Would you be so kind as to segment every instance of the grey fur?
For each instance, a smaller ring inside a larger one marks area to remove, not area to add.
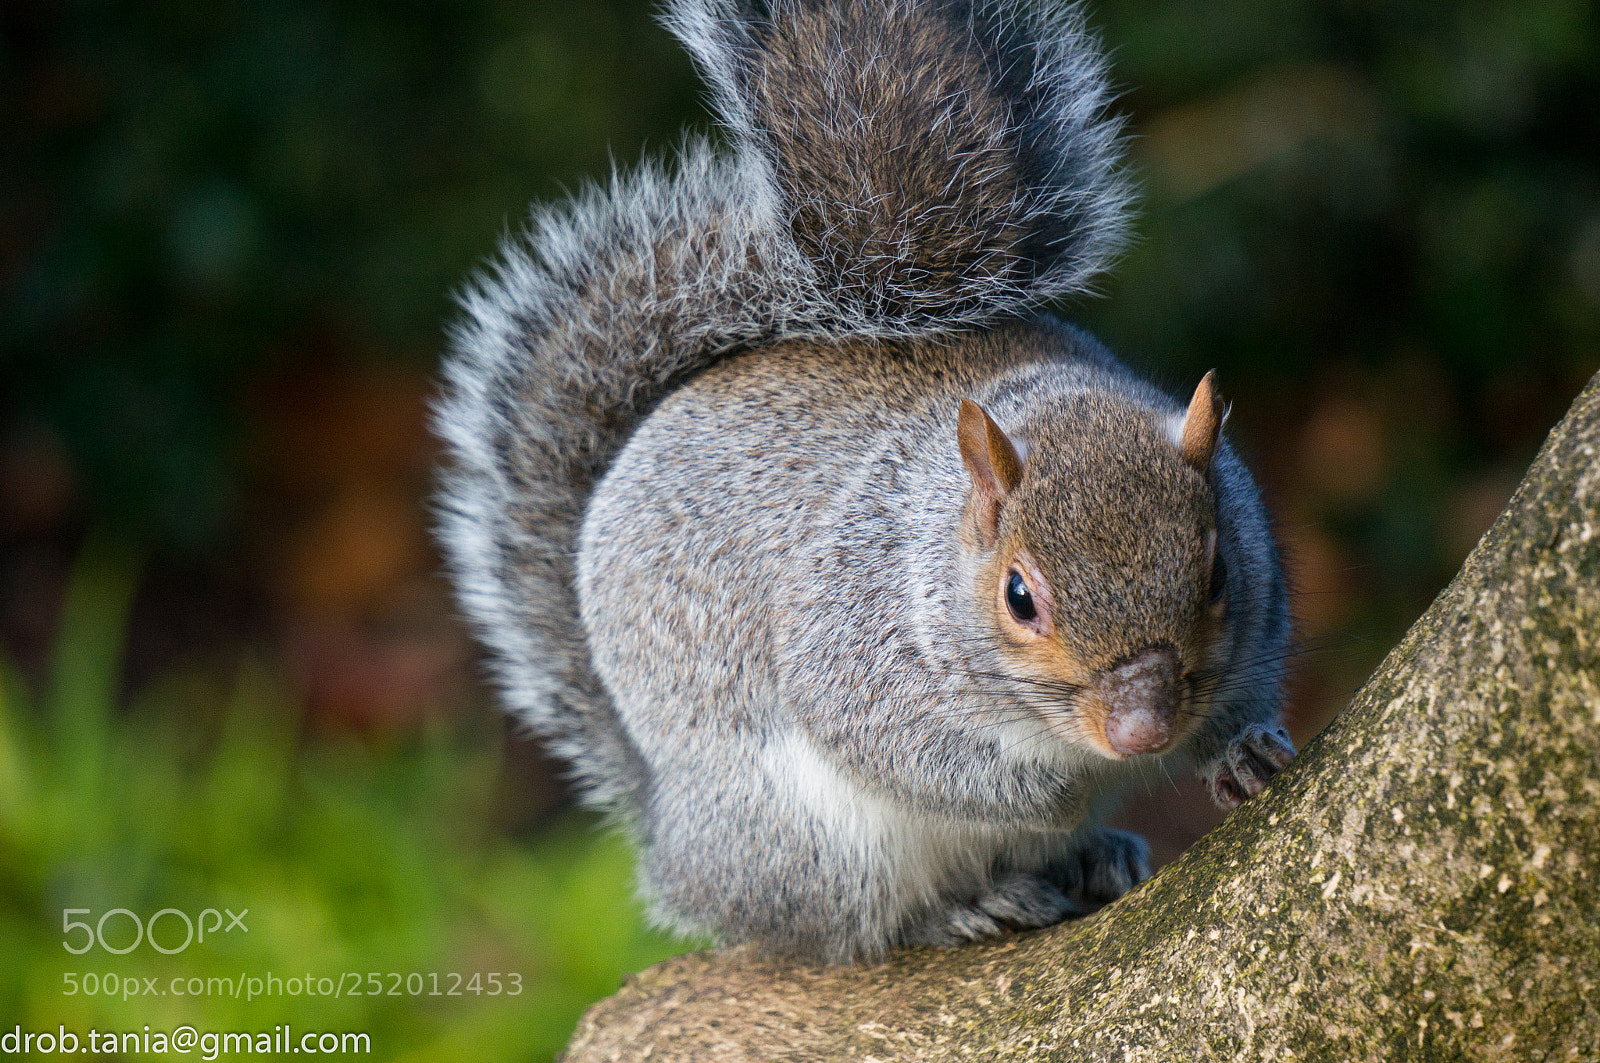
[[[838,962],[877,955],[892,944],[955,941],[995,922],[995,894],[1040,897],[1038,920],[1057,910],[1055,892],[1087,911],[1143,877],[1143,854],[1097,826],[1100,810],[1129,780],[1162,775],[1162,760],[1204,758],[1213,777],[1238,760],[1210,765],[1212,734],[1232,739],[1276,717],[1279,658],[1286,635],[1276,558],[1257,495],[1229,449],[1220,451],[1211,481],[1184,465],[1163,428],[1183,407],[1128,373],[1089,337],[1042,318],[956,339],[899,344],[779,345],[738,354],[677,389],[642,423],[594,494],[579,545],[580,600],[596,666],[647,763],[651,789],[642,795],[643,889],[664,924]],[[1165,756],[1112,761],[1073,736],[1080,722],[1073,697],[1029,679],[994,632],[990,596],[972,591],[983,554],[962,542],[969,480],[953,441],[956,404],[975,395],[1029,452],[1026,476],[1001,521],[1023,525],[1035,557],[1074,605],[1062,637],[1082,659],[1109,664],[1145,643],[1191,644],[1192,605],[1207,579],[1198,566],[1201,525],[1212,517],[1231,562],[1229,624],[1213,648],[1221,681],[1202,684],[1188,741]]]
[[[1038,314],[1042,303],[1086,287],[1119,241],[1126,206],[1100,58],[1074,10],[948,0],[675,0],[667,20],[699,60],[733,140],[726,156],[691,140],[672,172],[652,165],[536,218],[465,295],[436,421],[451,449],[439,526],[464,608],[487,645],[508,705],[571,764],[583,798],[628,822],[641,844],[643,890],[663,924],[841,962],[877,955],[895,943],[942,943],[1050,922],[1106,901],[1147,875],[1143,844],[1095,825],[1102,806],[1127,779],[1160,770],[1160,757],[1108,760],[1079,736],[1075,695],[1038,686],[996,638],[992,594],[973,588],[986,556],[964,532],[969,482],[954,437],[956,404],[971,396],[1030,449],[1023,481],[1001,512],[1001,534],[1025,543],[1070,602],[1060,626],[1060,653],[1102,670],[1144,644],[1177,645],[1194,667],[1185,745],[1219,795],[1252,792],[1265,759],[1238,744],[1277,722],[1278,668],[1287,628],[1277,557],[1254,486],[1225,443],[1206,474],[1186,466],[1167,437],[1183,406],[1133,376],[1090,338]],[[1205,584],[1200,531],[1213,526],[1229,564],[1227,624],[1202,639],[1193,616]]]

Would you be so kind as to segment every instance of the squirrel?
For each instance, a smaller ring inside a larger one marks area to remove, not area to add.
[[[1228,412],[1208,373],[1185,404],[1135,375],[1090,335],[1053,317],[1047,304],[1085,291],[1120,247],[1131,197],[1101,53],[1078,8],[1013,0],[671,0],[663,16],[710,84],[725,143],[690,138],[673,165],[651,163],[535,216],[463,294],[434,416],[448,447],[438,528],[452,577],[509,708],[569,763],[581,798],[621,822],[638,846],[640,892],[660,926],[827,963],[869,961],[905,944],[951,944],[1054,923],[1106,904],[1150,875],[1145,841],[1102,824],[1121,789],[1181,764],[1202,776],[1223,808],[1252,796],[1295,755],[1280,719],[1281,669],[1290,632],[1284,578],[1259,490],[1221,433]]]

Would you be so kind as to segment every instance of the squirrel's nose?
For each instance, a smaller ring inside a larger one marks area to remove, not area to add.
[[[1177,651],[1168,645],[1149,648],[1102,674],[1097,685],[1100,698],[1107,712],[1103,729],[1107,743],[1120,756],[1160,752],[1173,744],[1177,737],[1180,670]]]

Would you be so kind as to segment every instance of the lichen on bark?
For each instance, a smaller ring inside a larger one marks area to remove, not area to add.
[[[1450,584],[1347,707],[1278,780],[1155,878],[1093,918],[977,947],[906,951],[877,966],[828,970],[786,965],[741,949],[681,957],[644,972],[585,1016],[564,1059],[571,1063],[599,1060],[1379,1060],[1600,1060],[1600,511],[1600,378],[1597,374],[1547,441],[1509,505]]]

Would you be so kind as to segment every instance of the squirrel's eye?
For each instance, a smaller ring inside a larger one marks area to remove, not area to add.
[[[1014,571],[1010,575],[1006,586],[1005,595],[1007,606],[1013,617],[1019,621],[1025,622],[1035,620],[1037,613],[1033,597],[1026,583],[1020,574]]]
[[[1210,576],[1209,591],[1209,603],[1214,605],[1220,601],[1226,591],[1227,567],[1222,555],[1219,551],[1215,553]]]

